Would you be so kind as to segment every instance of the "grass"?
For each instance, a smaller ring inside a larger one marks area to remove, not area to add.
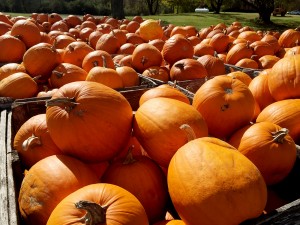
[[[235,21],[239,21],[244,26],[248,26],[253,28],[256,30],[266,30],[283,31],[290,28],[295,28],[299,26],[300,22],[300,16],[294,15],[287,15],[284,17],[276,16],[278,17],[271,16],[272,24],[266,25],[257,23],[258,13],[251,13],[229,12],[221,12],[220,14],[206,13],[196,13],[174,14],[165,14],[146,16],[142,17],[146,19],[148,18],[159,19],[165,24],[171,24],[183,26],[184,25],[190,25],[194,26],[199,29],[220,23],[224,23],[228,25]],[[29,16],[32,14],[27,14],[5,13],[12,16],[16,16],[20,15],[25,16]],[[128,19],[132,19],[132,17],[127,17]]]

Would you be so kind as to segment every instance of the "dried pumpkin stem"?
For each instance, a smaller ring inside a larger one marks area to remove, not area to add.
[[[68,112],[72,110],[75,106],[79,104],[80,103],[75,102],[75,98],[61,97],[63,98],[57,98],[51,99],[47,101],[46,102],[46,107],[53,106],[57,106],[64,107],[67,112],[68,110]]]
[[[103,62],[103,67],[106,68],[107,68],[107,63],[106,59],[104,55],[101,55]]]
[[[36,136],[33,133],[32,136],[25,140],[22,144],[22,150],[27,151],[30,147],[37,146],[42,144],[40,138]]]
[[[83,200],[76,203],[75,202],[75,207],[78,209],[82,209],[86,211],[86,214],[79,220],[82,222],[87,225],[96,225],[100,224],[105,223],[106,219],[106,213],[108,206],[106,206],[102,207],[102,206],[98,204],[93,202]]]
[[[274,141],[278,143],[283,143],[285,137],[288,133],[290,131],[286,128],[284,128],[280,129],[281,130],[275,132],[271,132],[273,138],[273,142]]]
[[[54,70],[51,72],[55,75],[56,75],[57,78],[59,78],[63,77],[64,74],[61,72]]]
[[[136,161],[133,156],[132,151],[134,147],[134,145],[130,146],[127,154],[125,159],[123,163],[124,165],[131,164],[135,162],[136,162]]]
[[[191,126],[187,124],[184,124],[180,126],[180,129],[184,131],[187,137],[188,141],[189,142],[195,139],[196,139],[196,135],[194,131]]]

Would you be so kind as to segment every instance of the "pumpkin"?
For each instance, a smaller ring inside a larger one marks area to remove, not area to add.
[[[164,97],[169,98],[176,99],[185,103],[190,104],[190,100],[189,99],[186,95],[176,88],[169,85],[160,85],[160,86],[150,89],[144,92],[141,96],[139,100],[139,106],[143,105],[142,104],[150,99],[158,97]]]
[[[256,122],[260,122],[267,121],[274,123],[280,126],[289,130],[289,134],[293,139],[296,143],[299,143],[300,138],[299,133],[300,135],[300,127],[298,126],[300,117],[299,112],[300,114],[300,99],[285,99],[287,100],[276,101],[265,107],[258,116],[256,120]]]
[[[255,31],[251,30],[247,30],[240,32],[240,33],[237,37],[237,38],[244,39],[251,43],[255,42],[256,41],[260,41],[262,37]]]
[[[246,43],[240,43],[236,44],[232,47],[230,49],[227,54],[226,59],[226,63],[234,65],[240,60],[244,58],[251,58],[252,54],[253,54],[253,50],[251,49],[249,45],[250,43],[248,42]]]
[[[229,76],[235,79],[237,79],[241,81],[248,86],[249,86],[250,82],[251,84],[252,78],[247,73],[240,71],[234,71],[227,74],[227,76]]]
[[[40,43],[41,37],[39,28],[34,23],[29,20],[18,20],[18,21],[14,23],[10,31],[12,36],[15,36],[22,40],[26,46],[26,48],[29,48],[39,43]]]
[[[281,35],[279,37],[278,42],[280,47],[284,48],[288,48],[292,47],[297,46],[300,40],[300,32],[293,29],[288,29],[281,33]]]
[[[0,36],[10,31],[12,26],[12,25],[9,24],[4,22],[0,21]]]
[[[136,21],[133,20],[129,22],[126,26],[126,30],[130,33],[135,33],[137,29],[138,30],[140,26],[140,23]]]
[[[220,75],[222,76],[217,76],[205,82],[196,92],[194,96],[192,105],[200,112],[206,122],[208,127],[208,131],[210,135],[225,140],[234,132],[250,122],[253,116],[255,107],[255,101],[253,96],[247,85],[237,79],[234,79],[226,75]]]
[[[121,46],[119,41],[118,38],[111,33],[107,34],[105,34],[101,35],[96,44],[96,50],[101,50],[105,51],[110,54],[115,54]]]
[[[214,55],[215,52],[214,49],[210,44],[201,42],[200,43],[194,46],[194,55],[200,57],[204,55]]]
[[[138,73],[131,67],[126,66],[122,66],[120,67],[116,67],[116,71],[121,78],[122,80],[123,87],[129,87],[138,86],[140,83],[140,79]]]
[[[153,224],[155,225],[185,225],[185,223],[181,220],[164,220],[162,221],[160,221]]]
[[[217,53],[220,53],[227,52],[228,48],[228,46],[230,42],[229,36],[223,33],[219,33],[215,35],[210,39],[209,43],[214,49]]]
[[[143,75],[150,78],[156,79],[165,83],[166,83],[170,80],[169,71],[166,67],[162,66],[150,66],[142,72],[142,76]]]
[[[22,61],[24,53],[26,52],[26,47],[23,41],[11,35],[7,34],[4,34],[0,36],[0,47],[1,51],[0,52],[0,62],[3,63],[19,63]]]
[[[256,55],[257,58],[259,58],[266,55],[273,55],[275,54],[274,49],[268,42],[263,41],[259,40],[261,41],[256,41],[250,44],[250,46],[253,50],[253,54]]]
[[[40,43],[33,46],[26,51],[23,57],[23,64],[27,71],[29,75],[33,77],[37,76],[41,76],[43,80],[47,80],[50,76],[52,71],[60,62],[60,56],[58,52],[51,44],[45,43]]]
[[[259,76],[254,77],[248,86],[255,99],[259,105],[262,111],[266,106],[267,106],[275,101],[271,94],[269,90],[268,81],[268,74],[271,73],[271,69],[267,69],[263,71],[258,75]]]
[[[163,47],[162,52],[163,59],[171,65],[180,60],[186,58],[193,58],[194,50],[194,48],[191,42],[181,34],[175,34],[165,41],[165,43]]]
[[[278,44],[278,39],[272,34],[266,34],[262,37],[261,41],[267,42],[268,43],[273,47],[274,53],[275,54],[279,51],[280,47],[279,42]]]
[[[261,173],[267,185],[273,185],[282,181],[291,172],[296,160],[296,147],[294,141],[288,133],[288,130],[268,121],[264,121],[259,123],[255,123],[252,125],[248,125],[237,131],[231,136],[228,142],[230,144],[254,163]]]
[[[51,155],[39,161],[35,164],[26,172],[20,187],[20,192],[18,200],[20,213],[26,224],[31,224],[42,225],[46,224],[51,213],[59,202],[64,199],[67,195],[84,186],[98,182],[98,178],[95,173],[93,173],[87,165],[72,157],[64,155]]]
[[[236,66],[246,68],[254,69],[258,69],[259,66],[257,62],[253,59],[247,58],[242,58],[244,59],[240,59],[235,65]]]
[[[226,73],[225,66],[224,62],[219,58],[211,55],[204,55],[200,57],[196,60],[198,61],[204,66],[207,72],[207,76],[213,76],[222,75]]]
[[[162,51],[163,46],[165,42],[164,40],[160,39],[152,39],[154,40],[150,40],[148,43],[153,45],[154,46],[160,51]]]
[[[56,36],[54,40],[53,40],[55,44],[55,47],[58,49],[62,49],[66,48],[69,44],[76,41],[77,40],[73,37],[69,35],[63,34],[59,34],[61,35]]]
[[[5,78],[0,81],[0,96],[3,97],[10,97],[15,99],[22,98],[28,98],[33,97],[37,94],[38,90],[38,86],[35,80],[30,76],[26,73],[22,72],[17,72]]]
[[[8,63],[6,64],[2,66],[1,65],[0,74],[0,80],[9,76],[12,74],[19,72],[23,72],[26,73],[26,70],[24,66],[22,65],[24,64],[14,63]]]
[[[139,29],[139,33],[143,40],[146,42],[156,39],[161,39],[163,36],[163,30],[160,24],[160,22],[152,19],[147,19],[140,24]]]
[[[82,19],[79,16],[75,15],[67,15],[65,19],[64,17],[65,22],[67,23],[68,27],[73,28],[82,23]]]
[[[69,154],[88,162],[92,162],[105,161],[113,158],[121,150],[122,146],[126,144],[130,136],[132,120],[133,115],[131,106],[124,96],[120,93],[102,84],[96,82],[82,81],[78,81],[64,85],[56,91],[51,100],[47,101],[46,117],[48,129],[54,142],[65,154]]]
[[[115,67],[114,63],[110,54],[105,51],[101,50],[94,50],[90,52],[83,58],[82,65],[81,67],[87,72],[89,72],[92,68],[96,66],[100,66],[100,67],[104,66],[104,62],[106,63],[105,67],[114,69]],[[105,58],[105,62],[104,60]]]
[[[162,55],[160,51],[155,47],[152,45],[148,43],[145,43],[138,45],[134,50],[132,54],[132,66],[136,71],[141,73],[146,69],[152,66],[160,66],[162,62]]]
[[[260,69],[268,69],[272,68],[275,64],[277,62],[281,59],[280,58],[274,55],[265,55],[261,57],[258,60],[258,64]]]
[[[81,67],[82,65],[83,60],[87,54],[95,50],[86,43],[81,41],[76,41],[71,43],[65,48],[65,49],[64,53],[62,57],[63,62],[68,63],[70,63],[78,66]]]
[[[126,43],[127,39],[126,34],[127,33],[120,29],[114,29],[112,30],[111,30],[110,34],[114,35],[117,39],[119,43],[119,46],[121,46]]]
[[[52,140],[47,129],[46,120],[46,114],[38,114],[28,119],[19,129],[14,137],[13,144],[14,149],[17,151],[22,163],[27,169],[34,165],[37,162],[42,159],[52,155],[61,154],[61,152]]]
[[[56,66],[53,70],[49,79],[49,81],[51,85],[52,88],[58,88],[68,83],[76,81],[82,81],[86,79],[87,73],[85,70],[80,67],[73,64],[67,63],[60,63],[60,64]]]
[[[299,98],[300,96],[299,87],[300,89],[300,80],[299,82],[300,72],[299,64],[300,62],[300,54],[295,55],[287,56],[281,59],[272,67],[272,71],[268,75],[268,84],[270,92],[273,98],[277,101],[285,99],[294,98]]]
[[[121,45],[118,51],[117,50],[117,54],[128,54],[126,55],[132,54],[134,50],[136,47],[134,44],[130,43],[126,43],[122,45]]]
[[[141,36],[135,33],[130,33],[130,32],[126,34],[127,39],[127,43],[131,43],[135,45],[139,45],[140,44],[145,43],[144,40],[140,37]]]
[[[94,49],[96,48],[97,40],[98,42],[99,38],[104,34],[98,30],[93,30],[95,31],[91,32],[88,38],[88,42],[90,46]],[[69,32],[70,33],[71,33],[70,29]]]
[[[61,201],[53,211],[46,225],[65,225],[67,220],[69,225],[77,225],[79,220],[90,221],[90,225],[106,224],[117,225],[148,225],[149,223],[144,208],[134,195],[122,188],[112,184],[100,183],[89,185],[78,190],[68,196]]]
[[[184,132],[179,127],[185,123],[189,124],[195,131],[197,137],[207,136],[207,125],[200,113],[194,108],[192,106],[178,100],[168,98],[159,97],[150,99],[142,104],[137,110],[133,122],[133,132],[134,134],[149,156],[161,166],[166,168],[175,152],[183,145],[187,142],[187,138]]]
[[[185,224],[194,225],[217,225],[221,224],[226,225],[239,224],[248,219],[257,217],[261,215],[266,204],[267,198],[267,189],[263,177],[257,168],[251,161],[229,144],[219,139],[212,137],[203,137],[192,140],[179,148],[172,158],[168,168],[168,175],[167,179],[170,196],[176,210]]]
[[[178,81],[189,80],[203,78],[207,76],[208,76],[207,70],[206,69],[204,65],[199,61],[195,59],[190,58],[186,58],[178,61],[173,64],[170,70],[170,79],[173,81],[177,80]]]
[[[102,182],[107,183],[113,184],[123,188],[131,193],[140,201],[144,208],[148,217],[149,222],[152,223],[159,220],[163,218],[166,213],[167,204],[168,196],[166,178],[164,174],[158,165],[152,160],[146,156],[134,156],[133,157],[129,149],[127,156],[123,159],[112,162],[105,172],[102,177]]]

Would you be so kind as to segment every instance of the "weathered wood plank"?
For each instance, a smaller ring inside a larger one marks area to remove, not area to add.
[[[10,221],[8,216],[9,212],[8,188],[7,173],[7,167],[6,146],[6,131],[7,113],[6,109],[1,111],[0,120],[0,212],[1,224],[4,225],[10,225]]]

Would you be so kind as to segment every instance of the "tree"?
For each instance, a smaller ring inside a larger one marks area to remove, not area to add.
[[[213,8],[214,13],[219,14],[221,9],[222,3],[223,5],[223,0],[212,0],[210,1],[211,5],[212,10]]]
[[[148,7],[150,16],[151,15],[155,15],[157,13],[160,1],[161,0],[146,0]]]
[[[111,9],[112,17],[118,19],[124,19],[125,17],[123,2],[123,0],[111,0]]]
[[[274,0],[242,0],[243,2],[252,6],[255,8],[259,15],[259,20],[265,23],[271,23],[271,15],[274,9]]]

